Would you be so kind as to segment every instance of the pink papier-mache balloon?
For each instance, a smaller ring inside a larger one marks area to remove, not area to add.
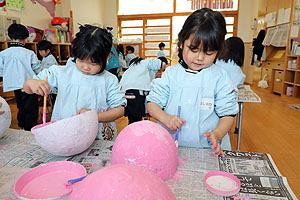
[[[4,111],[4,113],[0,115],[0,138],[4,135],[10,126],[11,122],[11,111],[9,106],[7,102],[0,96],[0,101],[2,104],[1,108],[0,106],[0,111]]]
[[[160,125],[156,123],[147,120],[143,120],[145,121],[136,122],[129,125],[122,130],[114,143],[112,151],[111,160],[111,164],[131,164],[145,167],[159,176],[164,180],[168,180],[174,176],[178,163],[178,150],[173,139],[168,131]]]
[[[145,168],[132,165],[121,164],[119,165],[112,165],[101,169],[87,176],[83,181],[79,183],[78,187],[75,187],[67,200],[81,200],[85,199],[92,200],[106,199],[113,200],[142,200],[174,200],[176,199],[174,195],[165,182],[161,180],[158,176],[154,174]]]
[[[91,110],[82,114],[77,115],[64,119],[35,126],[31,130],[39,146],[40,146],[46,151],[52,154],[60,156],[70,156],[78,154],[82,152],[88,148],[92,144],[96,137],[98,132],[98,119],[97,114],[95,110]]]

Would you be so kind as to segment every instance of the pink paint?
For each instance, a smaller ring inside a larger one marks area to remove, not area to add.
[[[60,156],[70,156],[78,154],[82,152],[88,148],[94,141],[98,133],[98,118],[97,114],[95,110],[91,110],[84,113],[70,117],[47,123],[38,125],[32,128],[31,131],[35,136],[36,142],[46,151],[52,154]]]
[[[67,200],[97,199],[108,199],[112,200],[129,199],[151,199],[170,200],[174,200],[176,199],[174,195],[165,182],[164,182],[156,175],[152,173],[146,168],[132,165],[120,164],[122,165],[112,165],[101,169],[89,175],[80,183],[80,187],[75,187]]]
[[[80,164],[68,161],[60,161],[56,162],[51,162],[43,166],[39,166],[32,169],[23,174],[15,183],[14,187],[14,191],[17,197],[21,197],[31,199],[40,199],[55,198],[64,196],[68,194],[72,191],[72,187],[66,187],[66,184],[69,179],[74,179],[79,178],[86,175],[86,171],[84,167]]]
[[[206,188],[211,192],[218,195],[225,196],[231,196],[236,194],[239,192],[241,184],[239,179],[235,176],[232,174],[222,171],[214,171],[207,173],[204,178],[204,183]]]
[[[2,164],[1,166],[0,164],[0,168],[3,168]]]
[[[167,180],[173,177],[174,173],[175,174],[178,163],[178,150],[175,145],[174,141],[168,131],[158,124],[147,120],[143,120],[145,121],[136,122],[125,127],[120,133],[114,143],[112,151],[111,160],[111,164],[132,164],[145,167],[160,176],[163,180]]]
[[[179,166],[181,169],[185,163],[186,162],[182,160],[184,159],[182,159],[179,157],[178,156]]]
[[[173,177],[173,180],[181,180],[185,175],[184,176],[184,171],[179,170],[177,171],[176,172]]]

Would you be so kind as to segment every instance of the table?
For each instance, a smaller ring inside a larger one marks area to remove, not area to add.
[[[211,156],[211,149],[179,148],[179,154],[180,162],[174,177],[166,182],[175,195],[178,200],[227,200],[231,199],[212,194],[205,188],[203,180],[206,173],[217,170],[227,171],[234,174],[240,179],[242,184],[240,192],[237,196],[247,196],[251,198],[264,199],[276,199],[279,195],[281,200],[290,199],[297,199],[290,188],[285,177],[282,177],[270,155],[259,153],[245,152],[225,151],[226,158]],[[103,167],[110,165],[110,159],[113,142],[100,140],[96,140],[88,149],[79,155],[66,157],[54,156],[48,153],[38,146],[30,132],[12,129],[9,129],[5,135],[0,140],[0,199],[11,200],[17,199],[13,193],[13,185],[15,180],[25,172],[36,166],[53,161],[67,160],[84,164],[89,174]],[[267,183],[273,183],[268,186]]]
[[[244,85],[238,89],[238,99],[239,111],[237,115],[236,125],[235,130],[234,132],[238,134],[237,145],[237,151],[241,150],[240,149],[241,132],[242,126],[243,108],[243,103],[246,102],[255,102],[260,103],[261,101],[260,97],[255,93],[251,90],[249,85]]]

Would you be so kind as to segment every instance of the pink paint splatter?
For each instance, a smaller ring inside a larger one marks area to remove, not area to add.
[[[71,152],[72,148],[68,148],[67,151],[70,152]]]
[[[180,168],[182,168],[185,163],[186,163],[182,158],[178,157],[179,167]]]
[[[2,164],[1,166],[0,164],[0,168],[3,168]]]
[[[94,165],[94,164],[90,167],[102,167],[102,165]]]

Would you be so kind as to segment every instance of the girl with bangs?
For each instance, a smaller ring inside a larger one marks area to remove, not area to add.
[[[192,13],[186,20],[178,36],[178,48],[179,64],[167,68],[160,79],[153,80],[150,93],[147,97],[147,109],[150,115],[156,119],[173,135],[179,128],[178,142],[179,146],[185,147],[206,148],[212,148],[215,155],[223,154],[222,149],[231,150],[230,139],[227,133],[234,122],[234,117],[238,111],[237,96],[237,90],[224,70],[214,64],[220,53],[223,51],[224,41],[226,33],[226,23],[224,17],[218,12],[207,8],[203,8]]]
[[[87,25],[82,25],[80,29],[72,43],[72,48],[71,52],[73,57],[69,59],[66,66],[60,66],[54,65],[49,68],[44,70],[33,78],[26,81],[23,87],[25,91],[30,94],[35,93],[42,96],[47,95],[53,91],[58,90],[57,96],[52,115],[51,121],[57,120],[85,112],[91,109],[97,110],[99,124],[98,139],[113,140],[117,137],[116,123],[113,121],[124,115],[126,100],[122,91],[121,93],[117,77],[105,70],[106,65],[111,51],[112,43],[112,36],[110,31],[95,26]],[[48,82],[44,81],[47,76]]]

